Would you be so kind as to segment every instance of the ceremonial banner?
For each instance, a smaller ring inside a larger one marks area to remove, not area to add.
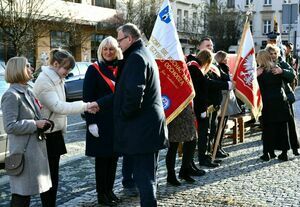
[[[248,106],[255,118],[258,118],[262,107],[262,103],[261,96],[257,79],[256,62],[255,57],[255,53],[253,40],[248,21],[245,24],[240,45],[239,48],[235,72],[233,78],[236,88],[236,95]]]
[[[191,102],[194,96],[194,91],[184,56],[178,36],[170,4],[168,0],[165,0],[160,8],[148,45],[149,49],[155,58],[159,68],[162,96],[163,104],[168,124]]]

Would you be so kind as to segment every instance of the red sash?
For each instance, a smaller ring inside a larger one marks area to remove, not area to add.
[[[99,65],[95,62],[94,64],[93,62],[93,65],[97,70],[101,76],[105,81],[108,85],[112,91],[113,93],[115,90],[115,82],[103,74],[100,69]]]

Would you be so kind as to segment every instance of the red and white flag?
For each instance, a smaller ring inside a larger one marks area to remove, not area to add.
[[[233,79],[235,81],[236,89],[236,95],[248,106],[255,118],[258,118],[262,107],[262,103],[261,96],[257,79],[257,72],[255,56],[255,52],[253,39],[248,21],[245,24],[244,28],[237,58],[236,67]]]
[[[184,56],[178,36],[171,7],[169,1],[165,0],[160,8],[148,45],[149,49],[155,58],[159,68],[163,104],[168,124],[192,101],[194,95],[194,90],[185,60]]]

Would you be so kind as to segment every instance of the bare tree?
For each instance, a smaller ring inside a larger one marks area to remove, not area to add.
[[[123,0],[119,3],[122,4],[120,8],[116,10],[118,13],[123,15],[124,17],[124,21],[127,22],[135,23],[148,39],[150,38],[156,19],[157,15],[157,12],[161,4],[162,0],[142,0],[138,1],[132,0]]]
[[[215,50],[227,50],[230,45],[236,45],[241,34],[241,30],[242,26],[243,16],[241,11],[236,9],[228,8],[218,0],[214,0],[211,4],[206,4],[204,11],[204,16],[205,22],[204,27],[205,35],[212,37],[215,43]]]

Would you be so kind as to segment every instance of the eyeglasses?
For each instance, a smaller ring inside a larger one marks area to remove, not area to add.
[[[117,39],[117,42],[120,43],[121,42],[129,36],[124,36],[123,38]]]

